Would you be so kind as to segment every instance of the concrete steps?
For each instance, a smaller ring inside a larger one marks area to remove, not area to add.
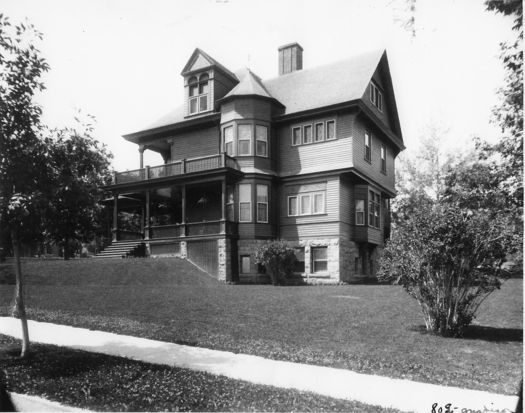
[[[120,241],[114,242],[109,246],[105,249],[94,256],[93,258],[102,258],[106,259],[110,258],[115,259],[119,259],[126,258],[128,254],[132,252],[136,247],[144,242],[141,240],[135,240],[131,241]]]

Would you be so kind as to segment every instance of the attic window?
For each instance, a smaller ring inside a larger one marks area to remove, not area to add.
[[[370,99],[373,105],[377,107],[380,112],[382,112],[382,93],[376,85],[372,82],[370,84]]]
[[[207,73],[205,73],[200,75],[200,77],[194,76],[191,77],[188,82],[189,88],[189,114],[194,114],[206,111],[208,110],[209,81],[209,77]]]

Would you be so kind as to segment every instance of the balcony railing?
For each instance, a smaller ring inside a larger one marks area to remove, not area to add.
[[[212,170],[227,167],[227,168],[238,169],[237,163],[235,159],[230,157],[224,153],[209,156],[182,160],[158,166],[150,167],[128,171],[115,173],[114,178],[114,184],[121,184],[126,183],[166,177],[182,175],[192,173]]]

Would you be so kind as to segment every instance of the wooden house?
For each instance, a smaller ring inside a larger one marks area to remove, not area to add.
[[[261,282],[264,278],[253,257],[257,246],[269,239],[283,239],[296,249],[296,271],[311,280],[322,282],[348,282],[375,276],[377,257],[390,231],[389,212],[390,199],[395,196],[394,173],[396,156],[404,148],[386,51],[377,51],[315,68],[302,69],[303,48],[295,42],[278,49],[278,76],[264,81],[249,69],[232,72],[202,50],[196,49],[181,72],[184,82],[185,98],[183,104],[143,130],[125,135],[125,139],[138,145],[140,169],[116,173],[114,183],[107,188],[114,196],[113,242],[119,246],[132,239],[144,243],[150,256],[177,255],[189,260],[223,281]],[[157,166],[143,166],[144,150],[156,151],[162,155],[165,164]],[[123,212],[128,211],[125,227],[121,226]]]

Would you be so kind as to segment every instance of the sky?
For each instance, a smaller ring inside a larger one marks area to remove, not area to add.
[[[44,36],[39,48],[52,69],[43,77],[47,90],[36,98],[43,109],[43,121],[50,127],[73,126],[75,113],[79,110],[96,118],[95,135],[114,155],[113,166],[118,171],[139,168],[139,155],[137,146],[124,140],[121,135],[143,129],[183,102],[183,77],[179,74],[197,46],[233,71],[246,66],[264,79],[277,76],[278,46],[297,41],[303,48],[303,68],[310,68],[348,58],[359,53],[380,48],[387,50],[404,140],[408,152],[415,151],[428,125],[438,125],[444,132],[443,144],[450,151],[466,150],[471,144],[473,135],[495,140],[499,131],[490,121],[492,108],[497,102],[496,90],[503,85],[504,74],[499,57],[499,43],[511,38],[512,19],[486,11],[482,0],[416,0],[415,37],[401,25],[408,17],[405,0],[169,0],[2,0],[2,12],[15,23],[27,18]],[[146,150],[144,164],[155,165],[163,163],[158,154]]]

